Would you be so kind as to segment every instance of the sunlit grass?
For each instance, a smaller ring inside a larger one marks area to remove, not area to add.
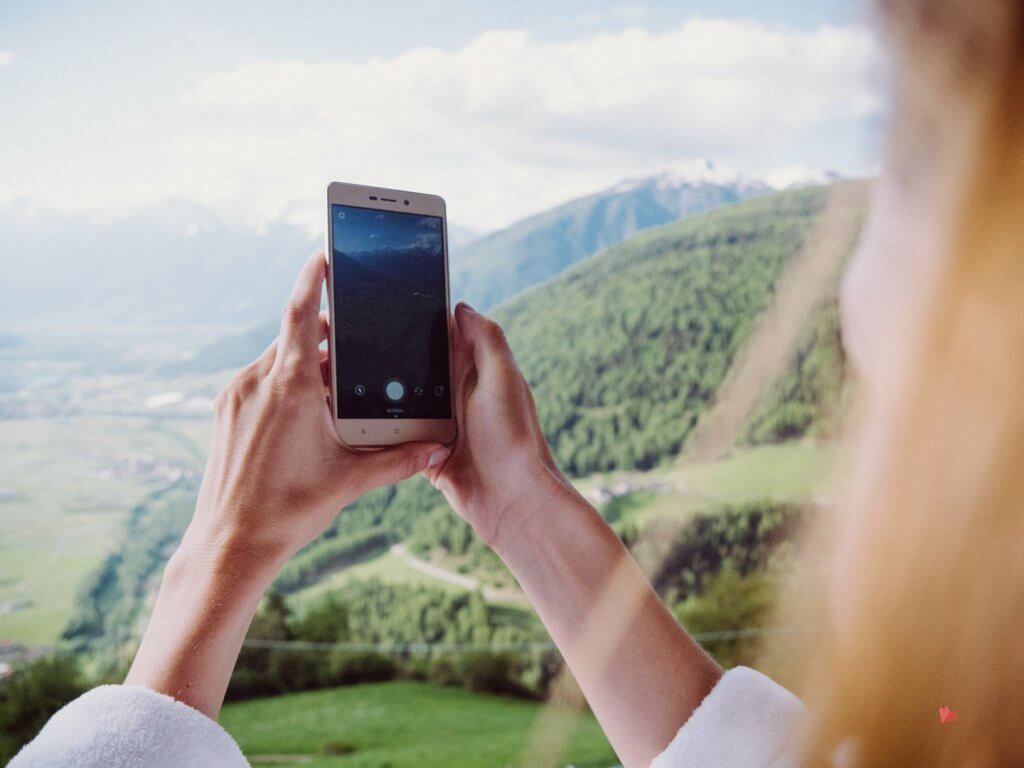
[[[531,730],[543,707],[535,702],[472,693],[462,689],[421,683],[403,682],[355,686],[283,696],[226,705],[219,721],[232,734],[254,765],[270,764],[252,758],[264,755],[292,755],[298,760],[272,763],[278,766],[313,766],[317,768],[366,768],[385,765],[398,768],[476,768],[480,766],[515,766],[536,765],[529,752]],[[558,765],[609,766],[618,763],[592,714],[564,712],[564,726],[572,731]],[[317,754],[329,740],[352,750],[349,754],[328,757]]]

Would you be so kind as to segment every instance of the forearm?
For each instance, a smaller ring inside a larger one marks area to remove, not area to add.
[[[171,696],[216,720],[243,641],[262,594],[276,571],[276,563],[265,562],[249,553],[233,551],[232,546],[193,535],[191,529],[165,569],[159,593],[141,644],[125,683],[143,686]]]
[[[531,509],[523,515],[523,525],[504,531],[494,547],[521,584],[562,653],[624,765],[645,767],[669,742],[721,676],[721,670],[681,628],[670,615],[618,537],[594,509],[574,493],[559,485],[531,494]]]

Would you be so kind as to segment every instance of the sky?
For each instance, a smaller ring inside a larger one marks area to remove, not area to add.
[[[80,215],[101,223],[169,202],[184,202],[256,231],[282,219],[314,233],[323,231],[324,189],[332,179],[442,194],[454,223],[483,232],[627,178],[647,175],[681,160],[705,158],[754,175],[798,165],[856,174],[878,166],[878,135],[886,110],[882,56],[868,19],[851,0],[683,0],[622,3],[605,0],[382,2],[251,0],[243,4],[208,1],[51,2],[0,2],[0,207]]]

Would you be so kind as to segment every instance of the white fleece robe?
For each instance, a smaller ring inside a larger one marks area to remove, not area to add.
[[[102,686],[86,693],[56,713],[33,741],[22,749],[7,768],[248,768],[248,763],[233,738],[213,720],[184,704],[145,688],[128,686]],[[662,754],[655,759],[650,768],[786,768],[797,765],[794,740],[807,713],[799,699],[757,671],[739,667],[725,674]]]

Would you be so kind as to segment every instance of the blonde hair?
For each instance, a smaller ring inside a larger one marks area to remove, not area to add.
[[[801,690],[816,720],[807,764],[825,764],[844,752],[843,766],[971,766],[1024,765],[1024,287],[1024,5],[1018,0],[889,0],[880,6],[895,52],[896,102],[890,156],[908,186],[919,169],[940,186],[950,218],[938,278],[914,312],[915,322],[901,377],[888,391],[871,393],[859,426],[850,483],[837,514],[857,517],[858,539],[840,542],[848,556],[835,560],[833,578],[843,579],[842,601],[825,607],[826,633],[820,635]],[[943,705],[959,713],[956,722],[942,725],[938,714]]]

